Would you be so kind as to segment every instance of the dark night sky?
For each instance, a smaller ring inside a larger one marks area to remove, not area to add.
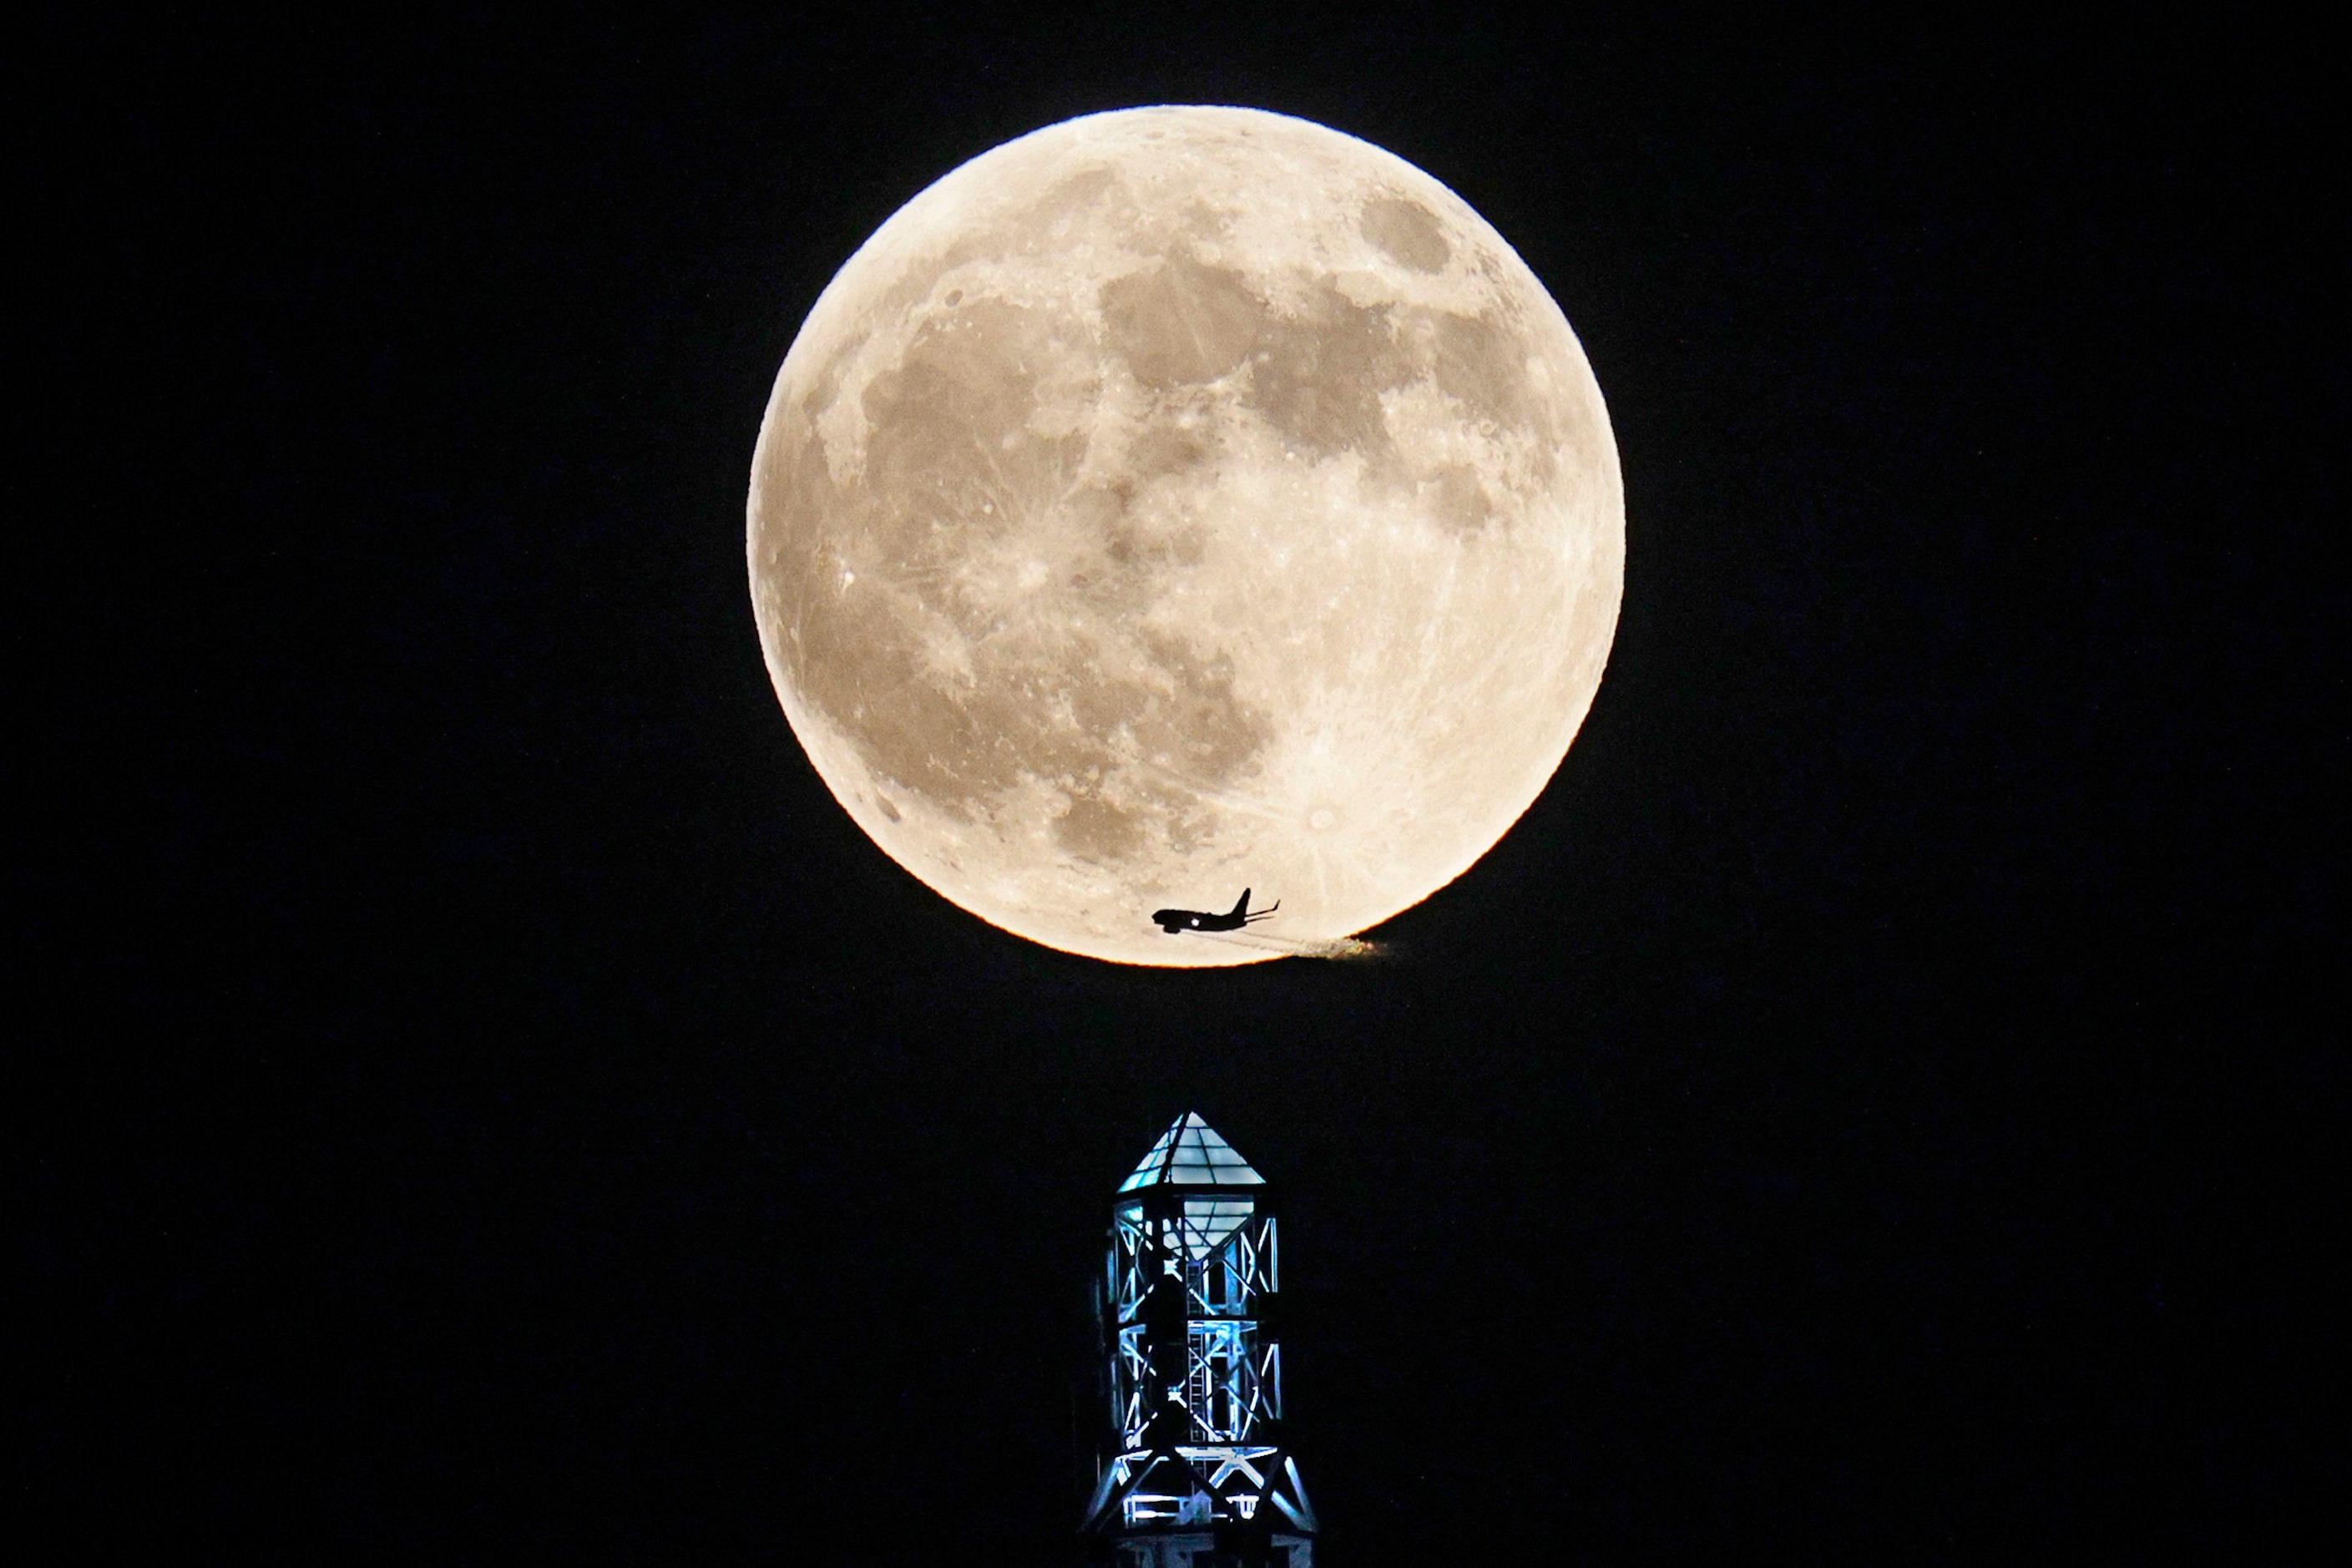
[[[2315,1363],[2342,1247],[2344,591],[2321,552],[2343,531],[2345,216],[2309,45],[2157,24],[2080,44],[2011,32],[1772,42],[1316,19],[969,26],[857,8],[746,30],[674,15],[37,27],[23,43],[26,289],[16,333],[25,465],[14,483],[20,821],[23,1229],[12,1256],[29,1496],[77,1534],[352,1555],[1057,1563],[1071,1546],[1074,1345],[1108,1191],[1172,1114],[1196,1106],[1286,1191],[1289,1394],[1333,1568],[1504,1560],[1987,1559],[2070,1541],[2110,1557],[2249,1558],[2345,1481],[2347,1421]],[[1238,102],[1306,116],[1386,146],[1451,184],[1517,246],[1575,324],[1611,405],[1628,484],[1624,616],[1596,708],[1551,788],[1477,868],[1381,931],[1393,962],[1138,973],[1024,945],[936,899],[864,840],[805,764],[761,670],[741,562],[745,478],[768,384],[817,290],[891,210],[963,159],[1072,113],[1152,101]]]

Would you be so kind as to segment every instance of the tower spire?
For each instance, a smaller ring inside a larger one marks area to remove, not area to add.
[[[1093,1287],[1104,1366],[1106,1443],[1084,1529],[1097,1561],[1121,1568],[1311,1568],[1316,1522],[1284,1433],[1278,1322],[1278,1230],[1265,1179],[1194,1111],[1177,1117],[1113,1198],[1105,1271]]]

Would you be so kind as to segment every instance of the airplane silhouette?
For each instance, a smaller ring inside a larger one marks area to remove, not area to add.
[[[1236,931],[1271,917],[1279,907],[1279,901],[1265,910],[1253,913],[1246,909],[1252,891],[1246,888],[1232,910],[1224,914],[1173,909],[1164,909],[1154,911],[1151,918],[1168,934],[1179,934],[1186,931],[1211,932]]]

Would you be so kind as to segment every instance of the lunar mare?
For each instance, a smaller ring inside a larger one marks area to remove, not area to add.
[[[1516,253],[1464,201],[1403,160],[1319,125],[1252,110],[1183,107],[1123,110],[1056,124],[986,153],[920,192],[854,255],[817,301],[785,359],[762,424],[750,486],[748,561],[762,652],[789,721],[826,785],[876,844],[945,898],[1025,939],[1110,961],[1188,967],[1258,962],[1267,951],[1159,932],[1150,910],[1226,907],[1245,885],[1282,914],[1260,931],[1318,942],[1361,931],[1419,901],[1470,868],[1527,809],[1560,763],[1595,694],[1617,619],[1623,563],[1622,479],[1601,393],[1566,319]]]

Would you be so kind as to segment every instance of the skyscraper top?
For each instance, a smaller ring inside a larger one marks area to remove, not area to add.
[[[1186,1112],[1172,1122],[1118,1190],[1123,1193],[1162,1183],[1178,1185],[1262,1185],[1263,1178],[1195,1112]]]

